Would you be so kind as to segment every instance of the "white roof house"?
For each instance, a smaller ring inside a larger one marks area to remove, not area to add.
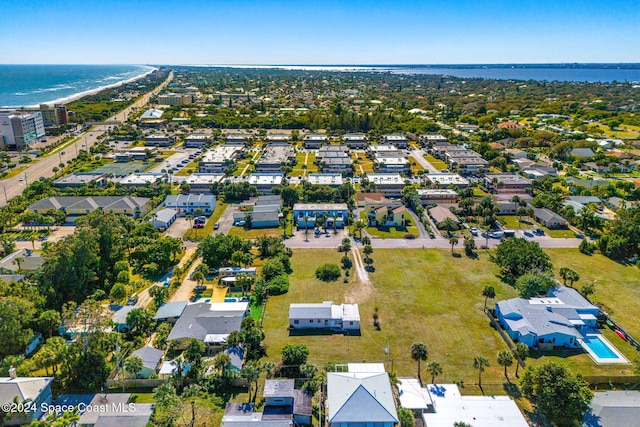
[[[462,396],[456,384],[435,384],[427,387],[435,409],[434,413],[423,413],[422,417],[426,427],[451,427],[456,422],[465,422],[475,427],[529,427],[527,422],[514,401],[507,396]]]
[[[399,381],[398,386],[398,394],[400,402],[400,406],[415,411],[422,412],[432,410],[433,404],[431,397],[427,389],[422,387],[419,380],[415,378],[398,378]]]
[[[357,330],[360,326],[360,318],[357,304],[334,304],[330,301],[326,301],[322,303],[312,304],[290,304],[289,314],[290,328],[295,329],[310,329]]]

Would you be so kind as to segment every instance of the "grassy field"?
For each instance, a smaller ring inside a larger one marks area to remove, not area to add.
[[[519,222],[519,217],[514,215],[501,215],[497,217],[500,223],[508,229],[529,228],[533,227],[530,222],[526,221]]]
[[[429,360],[439,361],[444,368],[442,382],[464,380],[470,393],[480,393],[471,386],[476,380],[477,373],[472,366],[473,357],[479,353],[488,357],[493,364],[483,375],[485,384],[496,383],[501,388],[503,378],[500,367],[496,366],[495,357],[498,350],[507,348],[498,333],[491,328],[483,311],[482,287],[489,284],[494,285],[500,298],[516,296],[515,290],[503,284],[495,277],[496,269],[483,252],[477,260],[464,257],[454,259],[447,250],[376,250],[372,255],[376,271],[370,275],[372,284],[364,284],[352,276],[346,285],[342,282],[324,283],[314,278],[315,268],[326,262],[339,263],[340,254],[334,250],[294,250],[290,292],[283,296],[270,298],[264,321],[269,360],[279,361],[282,346],[288,342],[306,343],[310,350],[310,361],[322,365],[327,362],[370,361],[386,361],[384,350],[388,339],[394,370],[400,375],[416,375],[416,364],[409,356],[410,345],[417,340],[427,344],[430,354]],[[289,337],[287,329],[288,322],[286,314],[290,303],[330,301],[339,302],[359,302],[362,336],[323,335],[319,336]],[[379,307],[381,330],[377,331],[372,325],[372,313],[375,306]]]
[[[296,153],[296,166],[292,169],[291,176],[304,176],[310,173],[318,173],[318,167],[315,163],[316,153]],[[306,164],[306,169],[302,166]]]
[[[275,237],[283,235],[284,231],[281,227],[275,228],[267,228],[247,229],[237,226],[233,226],[227,234],[241,237],[245,239],[254,239],[258,237],[263,236]]]
[[[269,299],[264,322],[269,361],[280,360],[282,346],[289,342],[306,344],[310,351],[310,361],[322,365],[327,362],[370,361],[386,361],[384,350],[388,339],[394,370],[400,375],[416,375],[416,363],[410,358],[409,349],[414,341],[425,342],[429,350],[429,360],[440,362],[444,370],[441,382],[465,381],[464,394],[478,394],[477,372],[472,366],[473,356],[480,354],[488,358],[492,364],[483,374],[484,392],[503,394],[504,375],[496,360],[497,351],[508,348],[497,332],[491,328],[483,310],[482,288],[486,285],[495,286],[498,300],[517,297],[517,291],[497,279],[498,270],[485,251],[479,251],[479,259],[453,258],[448,250],[376,249],[372,256],[376,271],[370,274],[370,284],[352,276],[346,284],[341,281],[325,283],[314,278],[316,267],[326,262],[339,263],[340,254],[333,249],[293,250],[291,286],[288,294]],[[596,281],[596,292],[591,299],[609,306],[615,319],[633,335],[640,338],[640,325],[635,320],[640,309],[640,273],[637,266],[623,266],[598,255],[588,257],[580,254],[574,249],[549,249],[556,272],[563,266],[571,267],[583,277],[575,286]],[[362,335],[348,337],[339,335],[289,336],[287,315],[289,303],[331,301],[337,302],[359,302]],[[587,375],[618,375],[629,366],[597,366],[587,354],[580,351],[558,351],[542,356],[533,353],[526,363],[540,364],[551,360],[561,361],[574,371]],[[612,331],[605,329],[602,333],[632,361],[639,353],[617,337]],[[374,330],[371,316],[376,305],[379,309],[381,331]],[[601,278],[606,270],[606,280]]]
[[[194,160],[186,165],[175,173],[176,176],[188,176],[197,171],[198,171],[198,167],[200,162],[200,160]]]
[[[190,229],[182,236],[186,239],[197,239],[202,238],[209,235],[214,231],[214,227],[215,223],[219,221],[220,218],[228,207],[228,203],[222,203],[219,199],[216,203],[216,207],[213,213],[207,220],[204,228],[200,229]]]
[[[435,158],[434,156],[430,155],[424,155],[425,159],[433,166],[439,170],[448,169],[448,165],[444,162],[441,160]]]
[[[355,168],[355,174],[368,173],[374,173],[373,165],[373,161],[367,158],[364,153],[352,153],[353,160],[359,159],[357,164],[354,164]]]

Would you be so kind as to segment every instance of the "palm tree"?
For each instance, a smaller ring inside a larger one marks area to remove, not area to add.
[[[249,402],[253,401],[252,400],[252,386],[255,382],[256,386],[254,389],[257,395],[257,381],[259,378],[262,371],[262,366],[256,361],[250,361],[242,367],[240,374],[242,378],[245,378],[248,382],[248,390]]]
[[[194,217],[192,214],[188,214],[187,216],[186,214],[186,218],[190,225],[190,228],[194,227],[193,226],[192,224]]]
[[[361,243],[364,245],[369,245],[371,244],[371,240],[369,236],[364,236],[363,238],[362,236]]]
[[[21,268],[21,263],[25,262],[24,261],[24,258],[19,256],[17,257],[15,257],[12,262],[15,265],[17,265],[19,271]]]
[[[516,360],[517,361],[516,368],[516,378],[518,378],[518,371],[520,364],[527,356],[529,351],[529,347],[526,344],[522,343],[516,343],[516,345],[512,352],[513,356]]]
[[[507,374],[507,368],[513,364],[514,360],[513,361],[513,356],[511,352],[507,350],[500,350],[498,353],[497,358],[498,364],[504,367],[504,375],[508,382],[510,382],[510,381]]]
[[[428,363],[426,369],[432,376],[432,383],[433,385],[435,381],[435,377],[442,374],[443,370],[439,363],[440,362],[434,361]]]
[[[414,342],[411,347],[411,356],[413,360],[417,361],[418,365],[418,377],[421,381],[421,375],[420,371],[421,361],[426,361],[428,357],[428,352],[427,348],[425,344],[420,342]]]
[[[562,267],[559,271],[559,275],[561,276],[563,280],[563,284],[566,286],[568,280],[570,282],[569,287],[573,287],[574,282],[578,281],[580,278],[579,274],[573,270],[567,267]]]
[[[473,363],[473,367],[479,371],[478,384],[480,388],[482,387],[481,382],[481,375],[485,368],[490,366],[490,362],[489,361],[486,357],[479,355],[478,355],[474,357]]]
[[[205,277],[203,273],[199,271],[197,271],[193,273],[193,280],[195,280],[198,285],[202,285],[204,283]]]
[[[456,228],[456,226],[454,222],[451,218],[446,218],[443,222],[443,227],[446,231],[447,232],[447,236],[451,236],[451,232]]]
[[[451,245],[451,253],[453,254],[454,249],[455,245],[457,245],[459,241],[458,237],[455,234],[450,237],[449,242]]]
[[[496,295],[495,288],[492,286],[489,285],[485,286],[482,292],[482,296],[486,297],[485,298],[483,311],[486,311],[487,301],[490,298],[494,299]]]

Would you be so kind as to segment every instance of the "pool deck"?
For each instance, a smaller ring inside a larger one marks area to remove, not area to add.
[[[604,358],[598,357],[592,349],[583,342],[583,340],[579,339],[582,348],[589,354],[596,364],[600,365],[611,364],[628,364],[630,363],[618,349],[601,334],[597,333],[589,333],[584,335],[586,338],[595,337],[599,338],[617,357],[615,358]]]

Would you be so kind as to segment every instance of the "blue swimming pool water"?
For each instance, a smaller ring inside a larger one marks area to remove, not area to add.
[[[583,338],[583,344],[593,351],[598,358],[605,359],[612,359],[620,357],[598,336],[588,336]]]

